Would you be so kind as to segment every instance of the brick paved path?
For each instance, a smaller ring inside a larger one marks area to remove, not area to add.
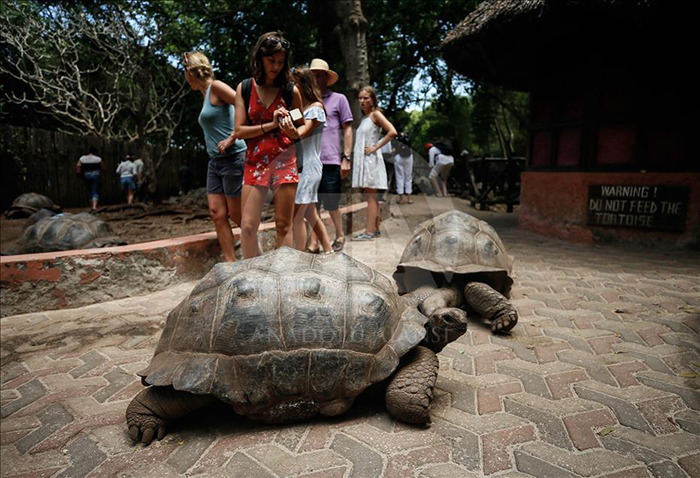
[[[134,373],[148,364],[167,313],[194,285],[186,283],[152,295],[74,309],[7,317],[0,322],[2,336],[1,457],[2,477],[203,476],[278,477],[431,477],[508,476],[573,477],[700,476],[700,355],[700,258],[697,254],[570,245],[516,230],[513,216],[476,213],[495,225],[515,262],[516,281],[512,297],[522,319],[510,337],[493,337],[481,323],[473,322],[467,335],[443,351],[431,426],[424,429],[397,423],[386,414],[378,391],[369,390],[345,416],[282,427],[263,426],[232,415],[225,407],[217,407],[183,421],[167,438],[147,448],[129,443],[123,414],[130,399],[142,388]],[[415,224],[452,206],[449,200],[432,198],[401,209],[392,205],[393,218],[382,224],[383,237],[372,243],[348,243],[346,252],[390,275]],[[460,209],[468,210],[464,202],[454,201]]]

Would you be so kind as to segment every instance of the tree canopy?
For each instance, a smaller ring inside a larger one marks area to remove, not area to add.
[[[28,60],[26,47],[9,41],[7,36],[32,29],[43,32],[30,38],[37,63],[42,61],[47,75],[52,71],[59,76],[43,80],[60,83],[61,61],[66,71],[85,71],[81,82],[64,89],[76,98],[62,99],[73,117],[56,110],[56,99],[47,100],[40,83],[16,74],[11,64],[1,72],[6,95],[2,107],[2,121],[79,130],[137,141],[177,144],[201,142],[201,132],[195,120],[201,106],[201,97],[186,88],[178,58],[184,51],[200,50],[210,58],[218,78],[233,86],[250,75],[248,61],[250,49],[262,32],[281,30],[292,45],[292,65],[309,63],[312,58],[323,57],[342,78],[334,89],[345,92],[350,90],[340,39],[337,5],[325,0],[204,0],[200,2],[182,2],[171,0],[118,0],[107,3],[85,0],[75,3],[54,1],[12,0],[3,10],[1,30],[5,57],[18,62]],[[478,0],[412,0],[410,9],[389,0],[342,0],[360,6],[364,16],[369,78],[389,119],[401,130],[408,130],[414,140],[413,148],[437,137],[452,137],[462,147],[476,154],[524,154],[527,96],[486,85],[477,85],[452,72],[441,59],[439,45],[449,31],[477,6]],[[61,42],[51,37],[51,31],[63,31]],[[12,96],[29,100],[18,104],[7,102]],[[99,42],[89,32],[101,28]],[[35,67],[25,66],[25,71],[31,73]],[[91,99],[89,95],[102,94],[101,98]]]

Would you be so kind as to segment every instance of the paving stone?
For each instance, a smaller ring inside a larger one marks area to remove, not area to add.
[[[498,364],[498,372],[515,377],[522,381],[525,391],[547,398],[559,399],[573,396],[569,385],[574,382],[588,379],[586,373],[581,369],[572,365],[560,362],[555,362],[543,364],[535,364],[525,361],[516,359]]]
[[[696,378],[685,378],[658,372],[651,370],[638,373],[636,376],[643,384],[654,388],[675,394],[681,397],[687,406],[695,410],[700,410],[700,379]]]
[[[679,347],[695,349],[696,351],[700,351],[700,341],[696,334],[688,333],[684,333],[675,332],[671,333],[667,333],[661,336],[661,337],[666,343],[674,345]]]
[[[368,445],[373,449],[378,451],[386,455],[390,455],[402,452],[416,448],[421,448],[427,446],[438,446],[448,444],[447,440],[437,435],[425,430],[417,429],[395,433],[388,433],[373,427],[368,424],[361,424],[343,429],[344,433]]]
[[[440,464],[425,468],[419,473],[418,478],[476,478],[479,476],[453,463],[446,463],[444,464]]]
[[[700,476],[700,454],[695,454],[690,456],[679,459],[678,463],[685,472],[691,477],[695,477]]]
[[[519,381],[509,376],[495,373],[482,376],[471,376],[452,371],[444,371],[439,374],[436,386],[450,393],[452,397],[452,406],[469,413],[478,414],[494,413],[502,410],[501,403],[501,397],[512,393],[522,392],[522,386]]]
[[[604,407],[597,403],[575,398],[570,398],[557,401],[548,400],[528,393],[523,393],[509,396],[504,399],[505,411],[532,421],[537,427],[541,438],[545,441],[554,445],[571,450],[575,448],[582,450],[600,446],[591,428],[615,425],[617,422],[610,412]]]
[[[8,404],[3,406],[0,410],[0,417],[4,418],[8,417],[14,413],[41,398],[47,393],[46,389],[40,381],[35,379],[30,382],[19,387],[17,390],[21,398],[16,399]]]
[[[607,355],[597,355],[577,350],[564,350],[556,353],[557,357],[562,361],[585,369],[590,378],[596,381],[602,382],[612,386],[618,386],[618,382],[609,367],[611,366],[623,363],[637,362],[633,357],[624,356],[623,354]]]
[[[661,345],[653,347],[648,347],[640,344],[624,343],[619,344],[614,344],[612,347],[615,353],[623,353],[633,357],[639,358],[653,370],[669,374],[675,374],[665,361],[668,357],[685,352],[685,349],[672,345]]]
[[[116,368],[103,376],[109,383],[109,385],[94,393],[93,397],[99,402],[103,402],[122,389],[135,381],[133,376],[120,368]]]
[[[197,430],[187,430],[179,433],[179,439],[178,444],[183,443],[168,457],[167,464],[170,466],[178,473],[183,474],[195,464],[210,446],[213,442],[215,437],[211,435],[206,435],[202,436]]]
[[[384,467],[384,461],[381,455],[374,451],[366,445],[342,433],[338,433],[335,437],[330,447],[331,449],[351,462],[352,466],[351,472],[349,476],[353,478],[362,478],[372,476],[380,476]]]
[[[664,478],[686,478],[688,475],[675,463],[671,461],[667,460],[651,464],[650,463],[649,468],[655,477]]]
[[[661,436],[655,436],[635,429],[623,427],[614,427],[610,432],[599,438],[605,448],[614,451],[631,456],[638,460],[648,464],[675,459],[689,454],[697,450],[700,446],[700,438],[684,432]]]
[[[537,316],[546,317],[554,319],[558,327],[573,328],[581,328],[580,324],[590,324],[604,319],[603,315],[598,313],[592,313],[591,311],[582,309],[572,310],[537,309]]]
[[[438,417],[434,417],[431,427],[431,431],[449,439],[451,441],[452,461],[457,464],[467,469],[472,471],[481,469],[481,459],[480,442],[479,437],[475,433],[466,430]]]
[[[578,454],[573,453],[546,443],[537,442],[525,444],[514,451],[515,460],[518,470],[542,478],[568,478],[589,477],[621,471],[625,471],[622,476],[634,476],[640,468],[636,461],[610,451],[599,449],[591,450]]]
[[[70,373],[73,378],[78,378],[89,371],[93,369],[99,365],[107,361],[107,358],[95,350],[92,350],[87,353],[81,356],[80,358],[84,363],[83,365],[74,369]]]
[[[684,410],[674,415],[674,419],[679,425],[682,429],[688,432],[700,435],[700,412],[693,410]]]
[[[653,322],[661,324],[676,332],[683,333],[698,333],[685,323],[688,318],[688,314],[684,313],[669,314],[667,313],[658,313],[656,314],[643,314],[639,316],[640,319],[649,322]]]
[[[570,329],[559,327],[544,328],[544,333],[548,336],[558,338],[564,340],[570,344],[574,349],[589,353],[597,353],[591,341],[598,339],[604,338],[608,340],[615,339],[614,334],[610,332],[592,329]]]
[[[39,413],[37,416],[41,424],[41,426],[14,444],[20,453],[25,453],[33,447],[72,421],[73,417],[65,409],[61,404],[55,403]]]
[[[62,473],[57,476],[60,478],[79,478],[84,477],[105,460],[107,456],[97,445],[93,440],[86,436],[80,436],[67,447],[67,454],[70,458],[71,464],[69,468],[65,469]]]
[[[275,440],[275,443],[283,446],[292,452],[296,451],[308,428],[309,428],[307,424],[287,426],[279,431]]]
[[[400,478],[398,477],[413,478],[415,475],[415,471],[427,465],[438,463],[445,463],[450,461],[450,448],[443,446],[436,447],[428,447],[412,450],[408,452],[391,456],[387,462],[386,470],[383,476],[387,478]]]
[[[0,450],[0,472],[3,477],[17,476],[37,474],[39,477],[48,472],[52,472],[47,476],[52,476],[57,472],[69,466],[69,461],[67,456],[57,450],[53,450],[49,452],[31,455],[29,458],[25,454],[21,454],[14,446],[3,446]]]
[[[641,385],[622,389],[616,388],[594,381],[574,383],[574,390],[579,397],[588,400],[592,400],[608,406],[613,410],[620,424],[650,433],[668,433],[676,431],[676,427],[668,421],[668,416],[672,416],[674,412],[684,408],[678,397],[672,394]],[[662,416],[657,413],[659,409],[669,414]]]

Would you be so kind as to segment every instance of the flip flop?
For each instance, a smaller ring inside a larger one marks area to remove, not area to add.
[[[340,241],[336,239],[332,244],[332,249],[334,252],[338,252],[342,251],[343,248],[345,243],[345,239],[344,239],[341,241]]]
[[[318,249],[312,250],[311,248],[307,248],[306,251],[306,252],[314,254],[319,254],[320,250],[320,246]]]

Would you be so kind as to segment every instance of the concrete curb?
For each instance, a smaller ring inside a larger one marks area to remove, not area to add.
[[[53,310],[86,305],[104,301],[146,294],[165,288],[176,283],[199,279],[222,259],[215,231],[201,234],[135,244],[97,249],[65,251],[0,257],[0,300],[2,317],[40,310]],[[367,203],[363,202],[340,208],[346,234],[365,227]],[[259,236],[264,251],[275,247],[275,223],[263,223],[260,227]],[[381,214],[383,218],[388,217],[389,207],[382,203]],[[325,212],[322,216],[325,224],[332,227],[329,214]],[[236,228],[232,230],[237,241],[240,236],[240,229]]]

